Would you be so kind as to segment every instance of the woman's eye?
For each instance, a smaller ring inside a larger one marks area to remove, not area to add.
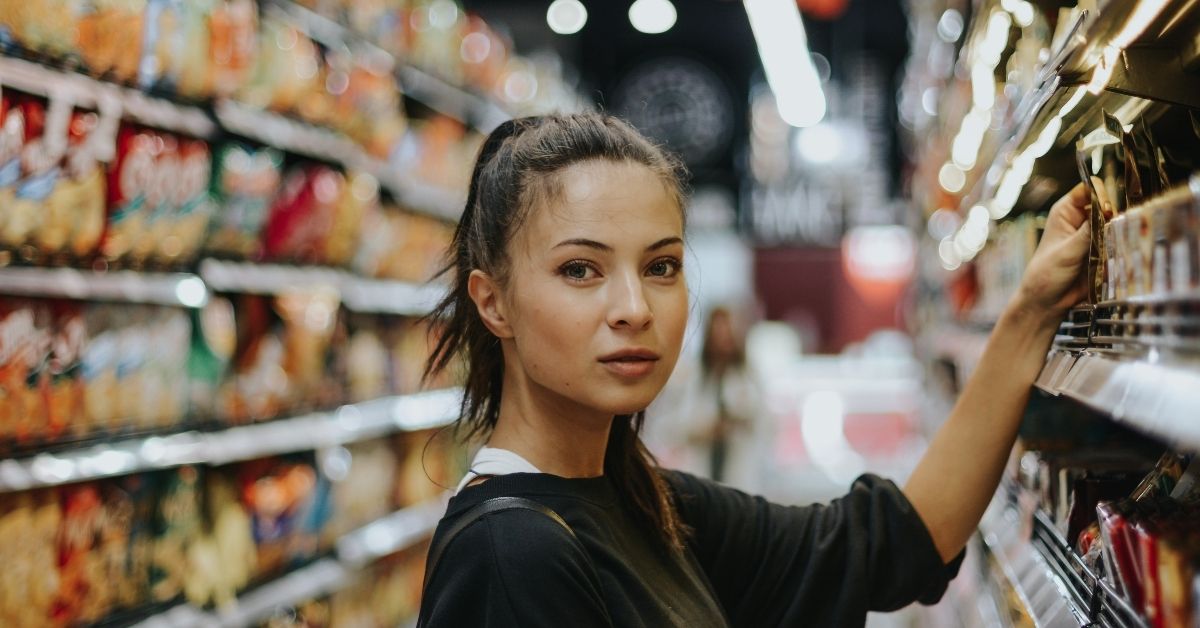
[[[657,277],[670,277],[675,275],[680,269],[680,265],[677,261],[664,259],[652,263],[649,267],[647,272],[652,276]]]
[[[592,270],[587,264],[580,262],[570,262],[562,267],[560,272],[569,279],[579,281],[590,278]]]

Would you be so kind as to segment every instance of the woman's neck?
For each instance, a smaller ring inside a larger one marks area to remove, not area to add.
[[[569,478],[597,477],[603,475],[605,452],[613,417],[576,404],[530,382],[511,382],[506,376],[497,423],[488,441],[488,446],[510,450],[528,461],[542,472]]]

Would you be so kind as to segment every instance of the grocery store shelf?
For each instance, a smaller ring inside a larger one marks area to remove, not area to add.
[[[137,623],[136,628],[189,628],[198,627],[242,628],[255,625],[267,619],[280,609],[286,609],[305,600],[332,594],[350,585],[359,571],[376,560],[410,547],[431,536],[446,507],[447,494],[428,501],[396,511],[344,536],[337,541],[336,558],[324,558],[282,576],[238,597],[235,605],[216,611],[203,611],[185,602]]]
[[[201,138],[213,137],[218,127],[203,109],[148,95],[141,91],[94,79],[85,75],[53,69],[31,61],[0,55],[0,84],[25,92],[44,97],[67,98],[77,106],[117,112],[124,117],[149,126]]]
[[[188,307],[201,307],[207,303],[209,296],[208,290],[203,281],[195,275],[186,273],[148,273],[129,271],[115,271],[97,272],[64,268],[9,267],[0,269],[0,294],[8,295],[100,301],[155,304]]]
[[[413,67],[398,63],[390,53],[369,40],[369,38],[290,0],[269,0],[265,3],[269,11],[296,26],[311,38],[330,48],[345,48],[370,57],[373,66],[395,69],[403,92],[425,106],[474,126],[486,134],[512,116],[493,101]]]
[[[1000,488],[980,523],[979,532],[985,547],[993,557],[1037,626],[1054,628],[1063,627],[1077,628],[1081,626],[1146,628],[1146,622],[1110,585],[1092,571],[1066,542],[1051,520],[1028,500],[1020,500],[1018,487],[1006,483]]]
[[[448,494],[437,498],[397,511],[340,538],[337,543],[337,553],[340,561],[348,567],[357,569],[374,561],[412,546],[423,539],[431,536],[446,508]]]
[[[1058,360],[1056,373],[1039,378],[1044,390],[1071,398],[1120,422],[1160,439],[1181,450],[1200,452],[1200,422],[1193,420],[1200,405],[1200,369],[1195,364],[1158,362],[1128,359],[1088,349],[1072,358],[1064,357]]]
[[[399,68],[398,73],[402,89],[407,95],[431,108],[451,116],[463,122],[474,126],[484,133],[488,133],[513,116],[498,105],[484,98],[453,85],[415,67],[404,66]]]
[[[365,159],[361,148],[352,141],[339,133],[232,100],[219,100],[214,107],[214,114],[224,128],[234,133],[286,151],[321,160],[338,162],[350,167],[360,167]]]
[[[345,306],[352,311],[381,313],[411,316],[420,316],[429,313],[446,291],[443,285],[431,283],[424,284],[364,278],[341,270],[325,267],[306,267],[238,262],[207,259],[201,262],[199,272],[205,283],[215,292],[225,292],[259,294],[279,294],[299,289],[308,290],[329,290],[338,292]]]
[[[400,431],[415,431],[448,425],[457,415],[461,394],[460,389],[446,389],[381,399],[344,406],[335,411],[312,414],[212,432],[186,432],[164,436],[154,436],[94,445],[55,454],[45,453],[28,458],[0,460],[0,493],[66,484],[188,464],[220,465],[285,453],[312,450],[365,440]]]

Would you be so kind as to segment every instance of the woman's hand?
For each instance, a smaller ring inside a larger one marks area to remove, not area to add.
[[[1085,185],[1079,184],[1056,202],[1050,211],[1042,238],[1024,273],[1019,290],[1009,306],[1048,324],[1060,321],[1067,309],[1083,301],[1087,294],[1086,267],[1091,237],[1089,219],[1090,200]]]

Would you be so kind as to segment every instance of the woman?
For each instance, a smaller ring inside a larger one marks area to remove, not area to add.
[[[1020,290],[999,322],[973,378],[904,489],[874,476],[859,477],[847,495],[825,506],[785,507],[689,475],[658,468],[638,438],[645,408],[665,384],[679,353],[689,310],[685,278],[682,168],[630,127],[609,115],[579,114],[514,120],[497,127],[481,148],[452,250],[453,289],[433,315],[447,325],[428,368],[435,373],[461,355],[467,364],[461,428],[487,440],[435,533],[421,614],[423,626],[862,626],[867,610],[894,610],[914,601],[935,602],[958,570],[962,551],[998,484],[1028,393],[1064,311],[1083,294],[1078,279],[1088,245],[1082,190],[1075,190],[1055,206]],[[489,507],[525,498],[522,508]]]
[[[706,457],[708,478],[745,489],[755,484],[754,459],[759,454],[751,437],[756,420],[764,411],[761,403],[762,391],[753,371],[746,363],[744,335],[736,328],[732,313],[724,307],[715,307],[709,312],[701,349],[699,381],[684,405],[684,417],[693,426],[689,438],[703,449]]]

